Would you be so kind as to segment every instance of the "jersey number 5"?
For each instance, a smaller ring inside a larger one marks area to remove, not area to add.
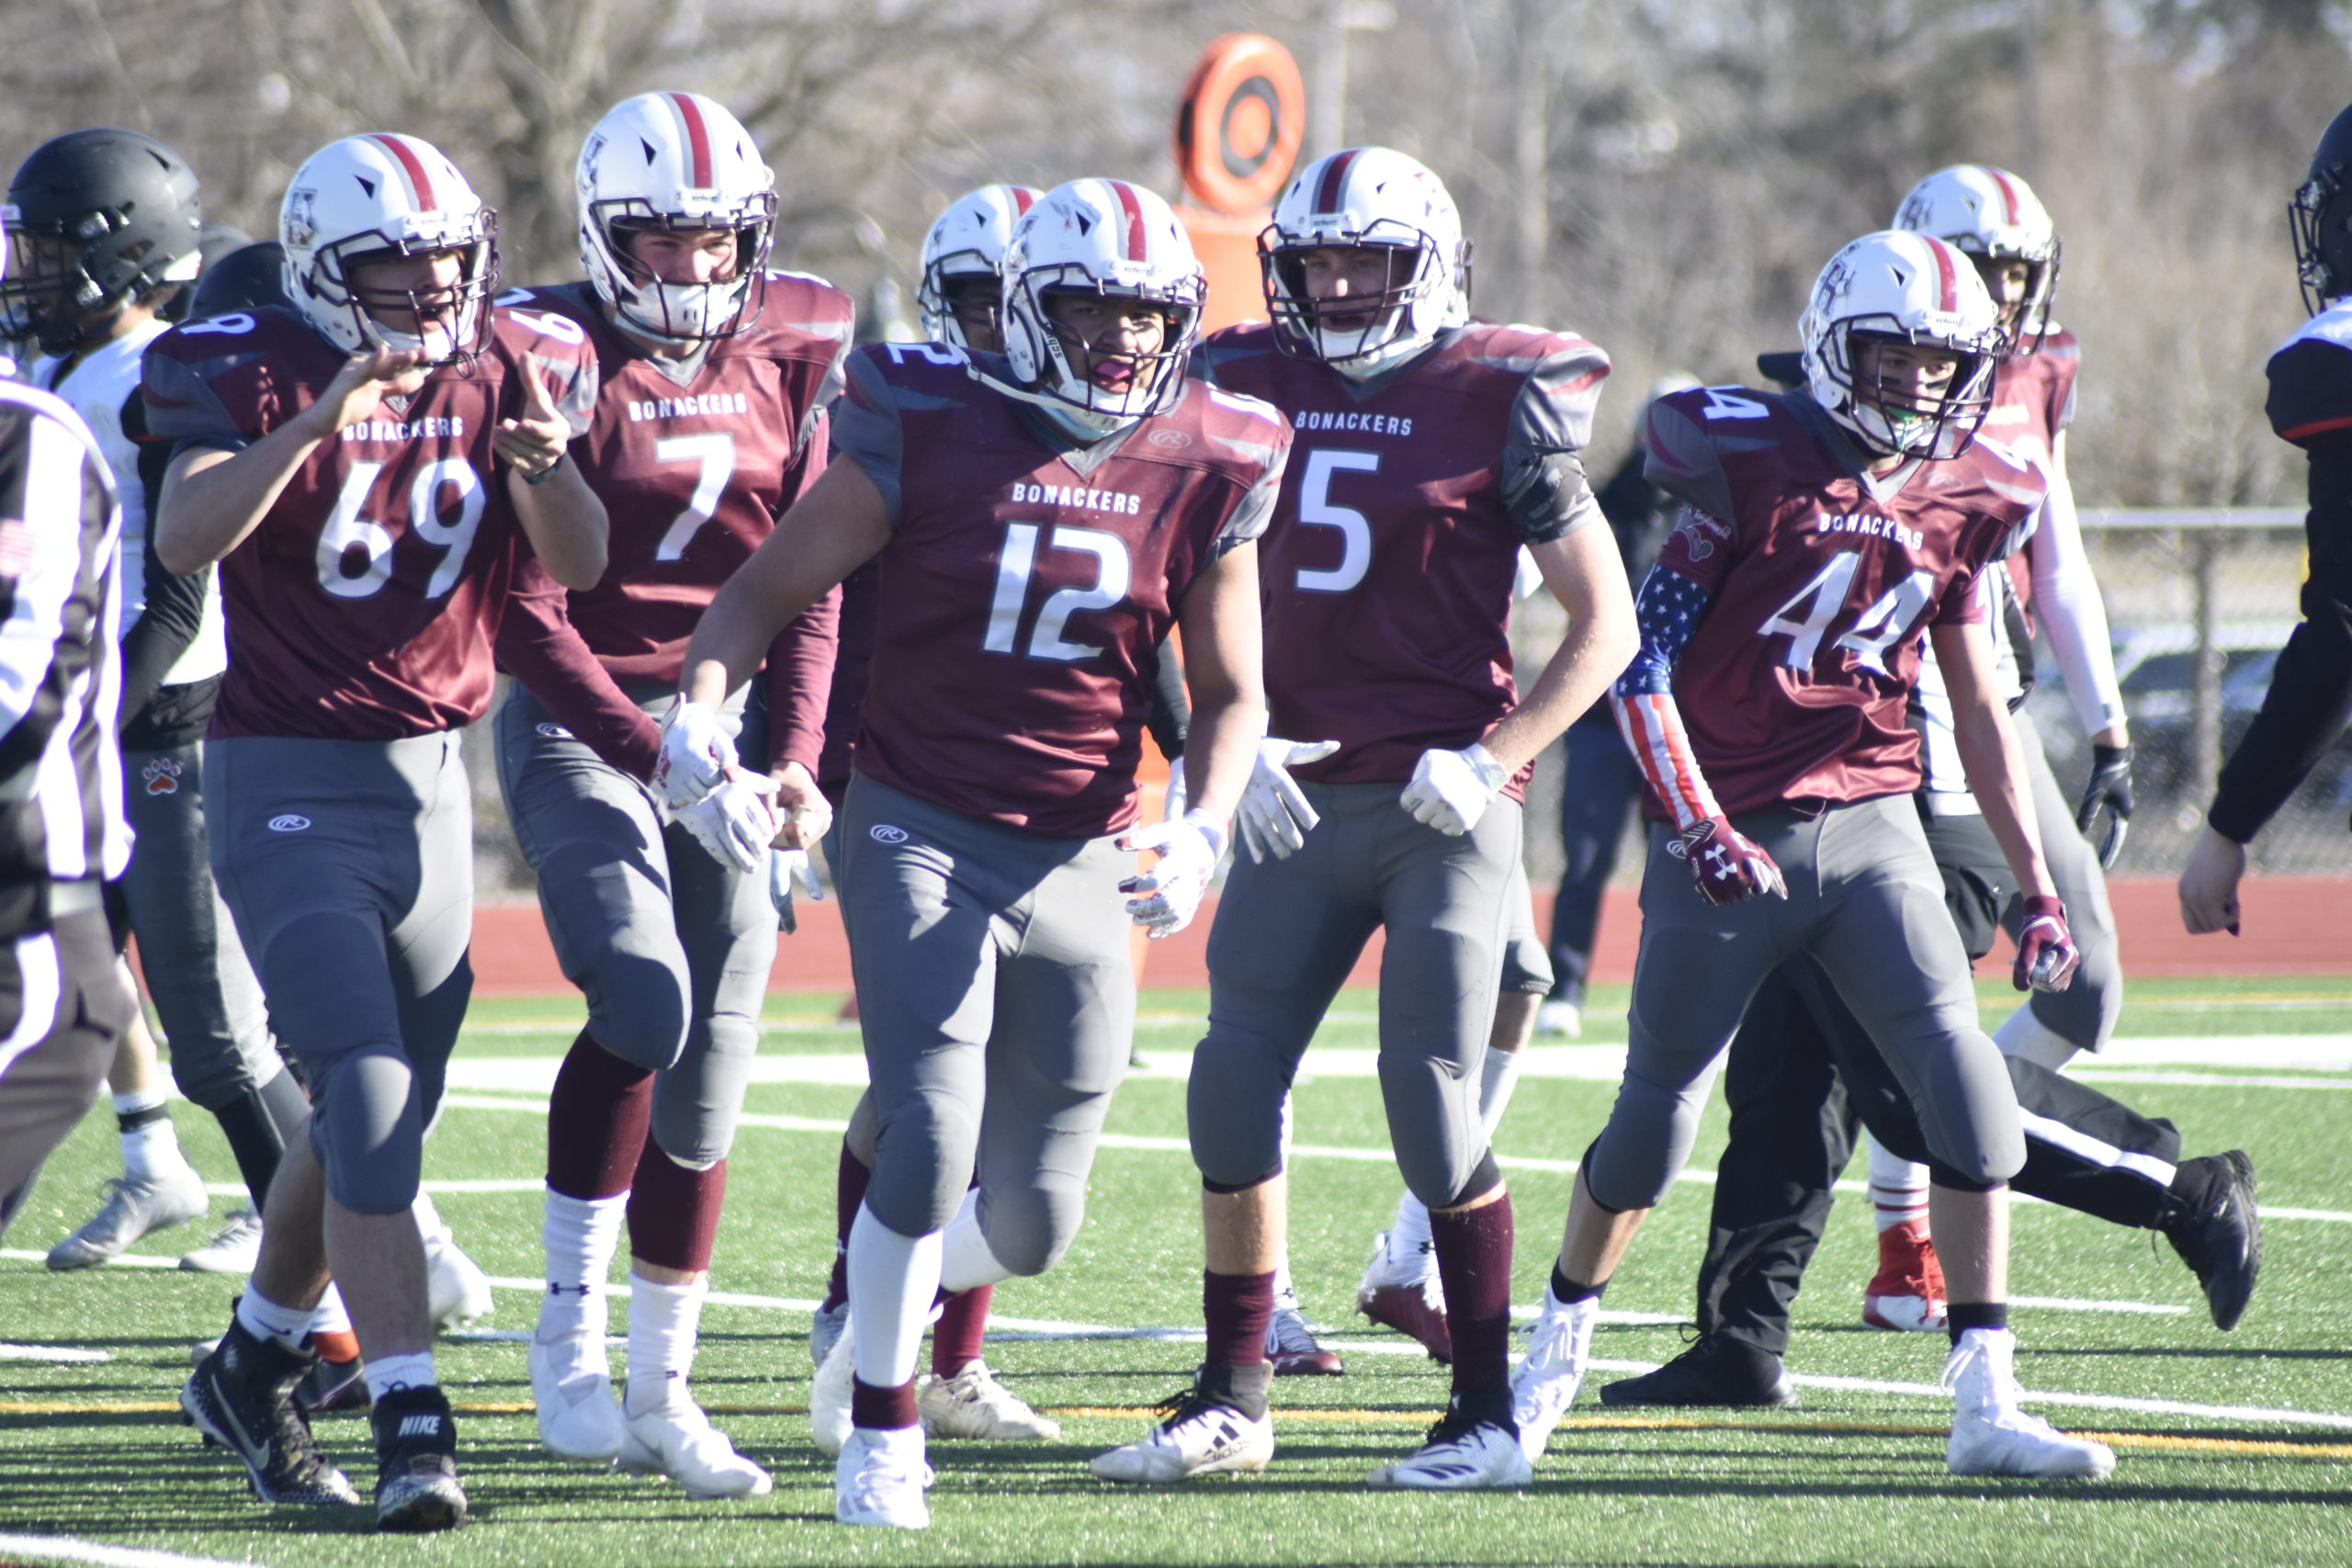
[[[1097,562],[1097,579],[1092,588],[1066,587],[1050,593],[1038,614],[1029,638],[1028,657],[1070,662],[1102,654],[1102,647],[1066,640],[1063,635],[1072,614],[1111,608],[1122,603],[1130,586],[1131,566],[1126,546],[1115,534],[1073,526],[1055,526],[1048,547],[1092,555]],[[996,586],[983,647],[989,652],[1016,652],[1020,620],[1027,600],[1043,528],[1037,524],[1010,523],[1000,556]]]
[[[1759,636],[1788,636],[1792,640],[1781,662],[1790,669],[1811,670],[1822,642],[1844,609],[1861,558],[1859,551],[1840,551],[1802,589],[1760,626]],[[1916,571],[1871,604],[1830,646],[1853,653],[1858,663],[1883,675],[1890,674],[1884,660],[1889,649],[1913,632],[1930,602],[1936,580],[1931,572]]]
[[[1295,581],[1299,591],[1334,593],[1348,592],[1362,582],[1369,568],[1372,542],[1369,522],[1361,512],[1331,503],[1329,491],[1335,471],[1376,473],[1380,461],[1380,453],[1317,448],[1308,454],[1300,493],[1298,520],[1301,525],[1336,529],[1342,540],[1340,562],[1330,569],[1299,569]]]
[[[444,457],[425,465],[412,481],[406,508],[410,534],[447,552],[428,581],[422,597],[429,601],[446,594],[458,581],[485,509],[486,495],[478,473],[465,457]],[[370,598],[390,579],[395,538],[388,529],[362,514],[383,462],[358,462],[347,476],[316,547],[319,583],[329,594],[350,599]],[[445,518],[441,511],[448,491],[455,491],[455,516]]]

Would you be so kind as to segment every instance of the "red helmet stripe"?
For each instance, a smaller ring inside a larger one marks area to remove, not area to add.
[[[2020,221],[2019,200],[2014,186],[2005,172],[1996,167],[1984,166],[1984,173],[1994,181],[2003,198],[2007,224],[2015,228]]]
[[[692,187],[697,189],[707,189],[713,185],[711,145],[707,123],[692,95],[684,93],[668,94],[678,112],[686,132],[692,168]]]
[[[435,211],[439,209],[428,174],[422,161],[401,136],[373,132],[370,138],[390,152],[404,174],[419,211]]]
[[[1126,259],[1132,262],[1143,262],[1148,259],[1148,238],[1143,210],[1134,189],[1125,182],[1114,180],[1106,182],[1114,193],[1126,220]]]
[[[1327,164],[1318,187],[1314,210],[1317,214],[1339,210],[1348,174],[1361,150],[1351,149],[1333,155]]]
[[[1930,238],[1928,242],[1938,265],[1939,274],[1939,310],[1949,314],[1957,310],[1955,267],[1951,249],[1941,240]]]
[[[1012,201],[1016,219],[1025,214],[1035,203],[1035,194],[1031,188],[1020,186],[1007,186]]]

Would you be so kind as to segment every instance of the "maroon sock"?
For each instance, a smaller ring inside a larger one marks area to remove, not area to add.
[[[913,1380],[891,1388],[875,1388],[854,1377],[852,1395],[853,1427],[873,1430],[902,1429],[917,1426],[919,1417]]]
[[[681,1167],[649,1138],[637,1171],[627,1211],[631,1257],[668,1269],[700,1272],[709,1269],[725,1192],[727,1162],[723,1159],[701,1172]]]
[[[1266,1363],[1265,1338],[1273,1311],[1275,1273],[1270,1272],[1238,1276],[1204,1271],[1204,1301],[1207,1331],[1205,1360],[1215,1366],[1253,1366]]]
[[[939,1317],[932,1329],[932,1371],[937,1377],[950,1378],[981,1359],[983,1339],[992,1299],[993,1286],[985,1284],[946,1295]]]
[[[845,1139],[839,1152],[836,1191],[837,1248],[822,1305],[823,1310],[831,1311],[843,1303],[847,1298],[846,1252],[850,1233],[871,1179],[872,1170],[852,1153]]]
[[[606,1198],[628,1191],[642,1152],[648,1144],[653,1074],[607,1051],[584,1030],[577,1037],[560,1067],[549,1100],[547,1184],[556,1192],[582,1200]]]
[[[1447,1307],[1447,1319],[1453,1348],[1453,1387],[1464,1394],[1507,1390],[1510,1277],[1514,1229],[1511,1205],[1507,1191],[1494,1201],[1467,1211],[1430,1213],[1431,1236]]]

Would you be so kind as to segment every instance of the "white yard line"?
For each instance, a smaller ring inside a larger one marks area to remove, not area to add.
[[[100,1568],[256,1568],[253,1559],[231,1560],[187,1555],[155,1550],[129,1548],[64,1537],[0,1534],[0,1561],[86,1564]]]

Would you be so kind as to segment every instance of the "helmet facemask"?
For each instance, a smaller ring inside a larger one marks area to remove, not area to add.
[[[1334,231],[1297,236],[1272,225],[1258,237],[1265,296],[1279,347],[1287,354],[1366,373],[1419,348],[1462,312],[1453,309],[1457,269],[1466,273],[1467,256],[1448,259],[1436,237],[1395,220],[1382,219],[1363,231]],[[1379,250],[1388,254],[1385,286],[1376,293],[1317,298],[1307,283],[1306,255],[1320,250]]]
[[[735,336],[756,323],[763,308],[767,264],[775,232],[776,200],[773,190],[764,189],[743,197],[723,209],[659,212],[642,197],[592,202],[584,229],[605,250],[613,306],[629,327],[666,341],[690,344]],[[631,236],[643,232],[693,233],[729,231],[735,238],[735,263],[728,276],[699,283],[665,282],[632,253]]]
[[[499,277],[494,214],[485,208],[472,218],[468,236],[430,235],[396,238],[379,230],[348,236],[317,248],[311,276],[303,280],[328,313],[345,313],[361,342],[400,352],[421,353],[429,367],[469,361],[488,347],[492,323],[489,302],[497,290]],[[446,288],[362,288],[352,282],[354,270],[376,264],[446,254],[457,257],[458,277]],[[379,319],[378,312],[403,314],[420,324],[418,331],[396,328]]]
[[[2054,234],[2044,250],[2030,251],[2007,247],[1982,247],[1970,243],[1964,236],[1947,241],[1978,265],[1981,276],[1988,265],[2022,262],[2029,270],[2022,297],[2015,302],[2004,301],[1988,276],[1984,279],[2009,342],[2009,354],[2029,355],[2039,351],[2050,332],[2052,305],[2061,267],[2062,246]]]
[[[1843,321],[1828,335],[1826,346],[1829,376],[1847,389],[1845,406],[1829,411],[1876,454],[1939,460],[1959,457],[1972,444],[1992,405],[1994,370],[2009,340],[2002,333],[1972,347],[1906,331],[1891,317]],[[1955,362],[1952,374],[1939,392],[1922,392],[1883,374],[1885,346],[1905,345],[1948,356]]]
[[[977,249],[965,249],[934,257],[925,267],[918,287],[917,299],[924,327],[933,340],[966,349],[979,347],[969,340],[967,315],[975,314],[967,300],[973,292],[985,294],[988,330],[1001,345],[1003,334],[1001,279],[996,265]]]
[[[126,305],[142,295],[138,279],[110,294],[91,267],[110,259],[107,238],[125,227],[119,214],[96,209],[74,220],[32,224],[11,210],[6,219],[8,253],[5,280],[0,282],[0,336],[36,341],[44,353],[56,355],[72,353],[91,340]],[[175,270],[192,281],[200,259],[193,249]],[[145,292],[164,299],[171,286],[160,284]],[[146,246],[119,259],[142,260]]]
[[[1166,286],[1114,286],[1094,278],[1080,263],[1027,268],[1007,286],[1004,331],[1025,337],[1029,359],[1041,371],[1032,393],[1073,411],[1088,424],[1106,431],[1168,411],[1182,397],[1185,361],[1196,334],[1206,286],[1196,272]],[[1131,354],[1106,354],[1084,344],[1053,316],[1048,301],[1055,295],[1139,301],[1160,306],[1164,322],[1158,348]],[[1107,363],[1126,365],[1131,372],[1125,387],[1108,387],[1092,373]]]
[[[2341,166],[2316,173],[2297,188],[2288,207],[2301,295],[2308,312],[2316,316],[2333,300],[2352,292],[2352,270],[2342,265],[2352,247],[2352,200],[2346,200]]]

